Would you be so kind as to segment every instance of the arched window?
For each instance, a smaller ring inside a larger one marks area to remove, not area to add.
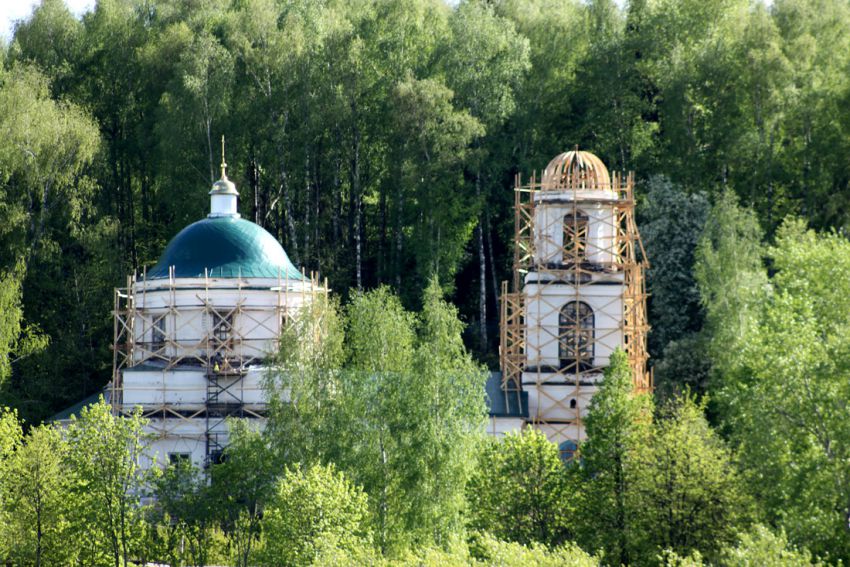
[[[166,314],[162,314],[158,318],[154,318],[151,333],[152,333],[151,350],[155,352],[161,349],[165,346],[166,336]]]
[[[563,223],[563,264],[575,264],[585,262],[587,258],[588,230],[588,218],[581,210],[574,210],[564,216]]]
[[[578,448],[576,442],[569,440],[562,442],[559,446],[559,452],[561,460],[565,463],[572,461]]]
[[[212,313],[212,336],[216,339],[218,343],[224,345],[231,337],[233,326],[233,313],[227,313],[221,314],[214,311]]]
[[[559,318],[559,358],[562,372],[572,372],[588,370],[593,365],[594,343],[594,314],[590,306],[583,302],[572,301],[564,305],[560,311]]]

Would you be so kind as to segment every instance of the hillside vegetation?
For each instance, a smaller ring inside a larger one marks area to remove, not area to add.
[[[787,565],[850,560],[850,241],[850,3],[832,0],[633,0],[622,7],[610,0],[383,1],[185,0],[102,0],[79,20],[58,0],[43,0],[0,52],[0,404],[9,407],[0,425],[0,554],[22,564],[110,564],[149,558],[189,563],[346,563],[647,564]],[[219,136],[226,134],[228,173],[240,190],[240,212],[278,237],[294,263],[327,276],[336,296],[325,314],[339,327],[316,345],[317,360],[286,359],[268,386],[304,392],[305,407],[281,404],[263,436],[234,423],[237,440],[229,465],[214,469],[242,492],[208,494],[200,472],[169,470],[160,479],[141,478],[132,464],[141,424],[116,422],[101,405],[84,414],[65,438],[41,421],[102,388],[111,375],[113,288],[155,263],[170,237],[208,212],[207,191],[219,174]],[[651,349],[656,388],[652,399],[632,396],[617,364],[609,372],[607,395],[595,403],[581,460],[564,468],[554,449],[531,434],[494,446],[477,437],[485,411],[480,381],[497,358],[499,282],[511,275],[514,175],[526,177],[575,144],[598,155],[611,169],[636,172],[639,225],[649,259]],[[135,487],[173,495],[174,507],[137,508],[119,488]],[[316,541],[291,535],[296,522],[325,522]],[[382,335],[395,337],[381,360],[363,357]]]

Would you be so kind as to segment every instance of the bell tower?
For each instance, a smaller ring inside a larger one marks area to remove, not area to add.
[[[528,393],[527,424],[539,429],[561,448],[563,458],[570,459],[585,436],[583,419],[612,353],[619,346],[627,352],[637,391],[651,389],[651,378],[646,369],[646,335],[648,331],[644,279],[645,257],[634,217],[633,176],[611,175],[597,155],[576,149],[551,159],[539,181],[534,177],[525,186],[517,176],[515,191],[515,233],[512,290],[505,281],[502,288],[500,359],[503,391]]]

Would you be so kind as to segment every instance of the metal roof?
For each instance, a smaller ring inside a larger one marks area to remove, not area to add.
[[[272,235],[255,223],[235,217],[218,217],[204,219],[187,226],[170,241],[156,266],[147,272],[147,279],[169,278],[169,267],[174,266],[174,276],[178,278],[204,277],[205,273],[210,277],[221,278],[234,278],[238,277],[304,279],[302,274],[295,268],[280,244]]]
[[[519,392],[515,391],[506,392],[501,388],[502,372],[491,372],[486,383],[486,390],[488,410],[490,417],[503,417],[528,418],[528,393],[524,391]]]
[[[102,396],[107,403],[109,403],[109,395],[108,388],[93,394],[71,406],[66,408],[55,414],[46,420],[47,422],[66,421],[70,419],[72,415],[79,416],[82,409],[97,404]]]

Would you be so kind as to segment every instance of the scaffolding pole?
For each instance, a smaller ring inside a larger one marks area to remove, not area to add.
[[[595,155],[577,151],[563,154],[551,162],[540,182],[534,175],[525,185],[518,174],[515,181],[513,280],[502,284],[500,322],[502,385],[505,395],[522,388],[536,390],[536,408],[528,417],[533,426],[545,430],[552,441],[570,440],[580,444],[588,389],[595,387],[605,367],[596,354],[602,344],[606,350],[615,341],[626,351],[636,393],[652,389],[651,375],[647,370],[647,325],[644,271],[648,265],[634,217],[634,176],[610,175]]]

